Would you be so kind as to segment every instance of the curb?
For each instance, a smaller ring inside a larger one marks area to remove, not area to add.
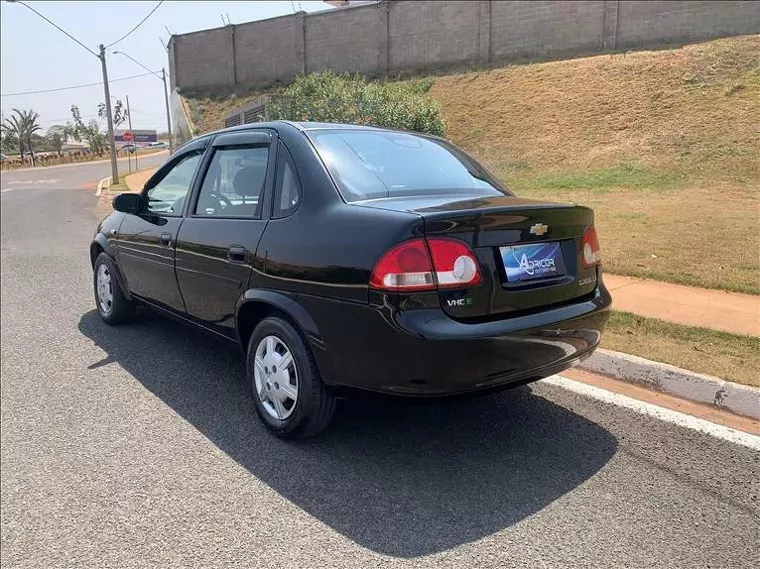
[[[104,189],[107,192],[110,186],[111,176],[101,179],[98,184],[95,195],[100,197]]]
[[[760,389],[736,384],[728,381],[686,370],[669,365],[622,353],[599,348],[592,356],[582,362],[578,367],[585,370],[609,376],[650,389],[674,395],[692,401],[712,406],[754,419],[760,420]]]

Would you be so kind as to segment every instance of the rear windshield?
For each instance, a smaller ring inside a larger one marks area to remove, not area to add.
[[[345,200],[349,202],[386,197],[426,195],[451,193],[477,195],[511,195],[483,167],[454,147],[440,140],[409,133],[382,131],[336,129],[311,131],[307,133],[337,184]]]

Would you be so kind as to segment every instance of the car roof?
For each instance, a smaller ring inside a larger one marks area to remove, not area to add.
[[[275,121],[252,123],[245,124],[218,130],[202,135],[202,137],[257,128],[272,128],[276,129],[284,125],[289,125],[301,131],[308,131],[326,129],[343,129],[366,130],[386,130],[381,128],[371,126],[340,123],[308,122],[298,122],[292,121],[278,120]]]

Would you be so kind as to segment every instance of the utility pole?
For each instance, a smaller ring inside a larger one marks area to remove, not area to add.
[[[171,123],[171,116],[170,111],[165,69],[162,68],[160,76],[156,73],[123,51],[116,50],[112,53],[124,55],[138,65],[158,78],[162,80],[164,89],[165,107],[167,122],[167,126],[169,138],[169,145],[170,155],[174,150],[174,146]]]
[[[100,51],[98,56],[101,61],[103,77],[106,111],[107,115],[108,135],[111,156],[112,184],[119,184],[119,179],[114,136],[114,132],[111,106],[105,52],[105,48],[103,44],[99,44]]]
[[[134,147],[135,161],[135,171],[139,170],[138,165],[138,158],[136,140],[132,127],[131,118],[131,113],[129,103],[129,98],[126,94],[126,101],[128,122],[129,130],[132,134],[133,138],[132,143]]]
[[[119,182],[115,147],[113,123],[112,119],[109,88],[105,55],[105,45],[99,44],[99,54],[95,52],[54,22],[21,0],[6,0],[9,2],[20,4],[54,27],[90,53],[94,56],[100,59],[102,68],[108,125],[108,133],[110,145],[112,172],[112,183],[116,184]]]
[[[174,143],[172,133],[171,117],[170,112],[168,93],[166,79],[166,75],[165,70],[166,69],[162,68],[162,77],[165,100],[165,107],[166,111],[167,125],[169,140],[169,146],[170,154],[172,154],[174,150]]]

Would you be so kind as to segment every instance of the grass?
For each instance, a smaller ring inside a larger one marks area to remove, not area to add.
[[[709,288],[760,294],[760,163],[760,36],[744,36],[685,46],[677,49],[607,55],[437,76],[429,93],[438,101],[449,128],[447,136],[477,157],[519,195],[544,200],[581,203],[595,208],[606,271]]]
[[[579,172],[567,172],[556,174],[529,174],[520,177],[517,172],[507,173],[499,172],[501,178],[508,179],[512,176],[516,182],[511,184],[513,188],[527,191],[539,189],[558,190],[579,189],[597,191],[609,190],[615,188],[625,188],[637,190],[652,188],[657,189],[665,189],[677,187],[684,177],[677,170],[660,170],[637,164],[624,163],[612,167],[596,169]]]
[[[602,341],[602,347],[631,354],[750,386],[760,387],[760,338],[756,337],[739,335],[707,329],[668,323],[657,319],[642,317],[628,313],[613,311]]]
[[[118,193],[127,192],[131,191],[125,182],[121,182],[117,184],[111,184],[108,189],[110,193]]]
[[[757,228],[760,211],[758,193],[717,186],[713,188],[691,187],[663,191],[610,188],[603,190],[577,190],[527,189],[517,186],[518,195],[539,199],[581,203],[593,208],[601,245],[603,262],[607,272],[677,283],[754,294],[760,293],[760,233]]]

